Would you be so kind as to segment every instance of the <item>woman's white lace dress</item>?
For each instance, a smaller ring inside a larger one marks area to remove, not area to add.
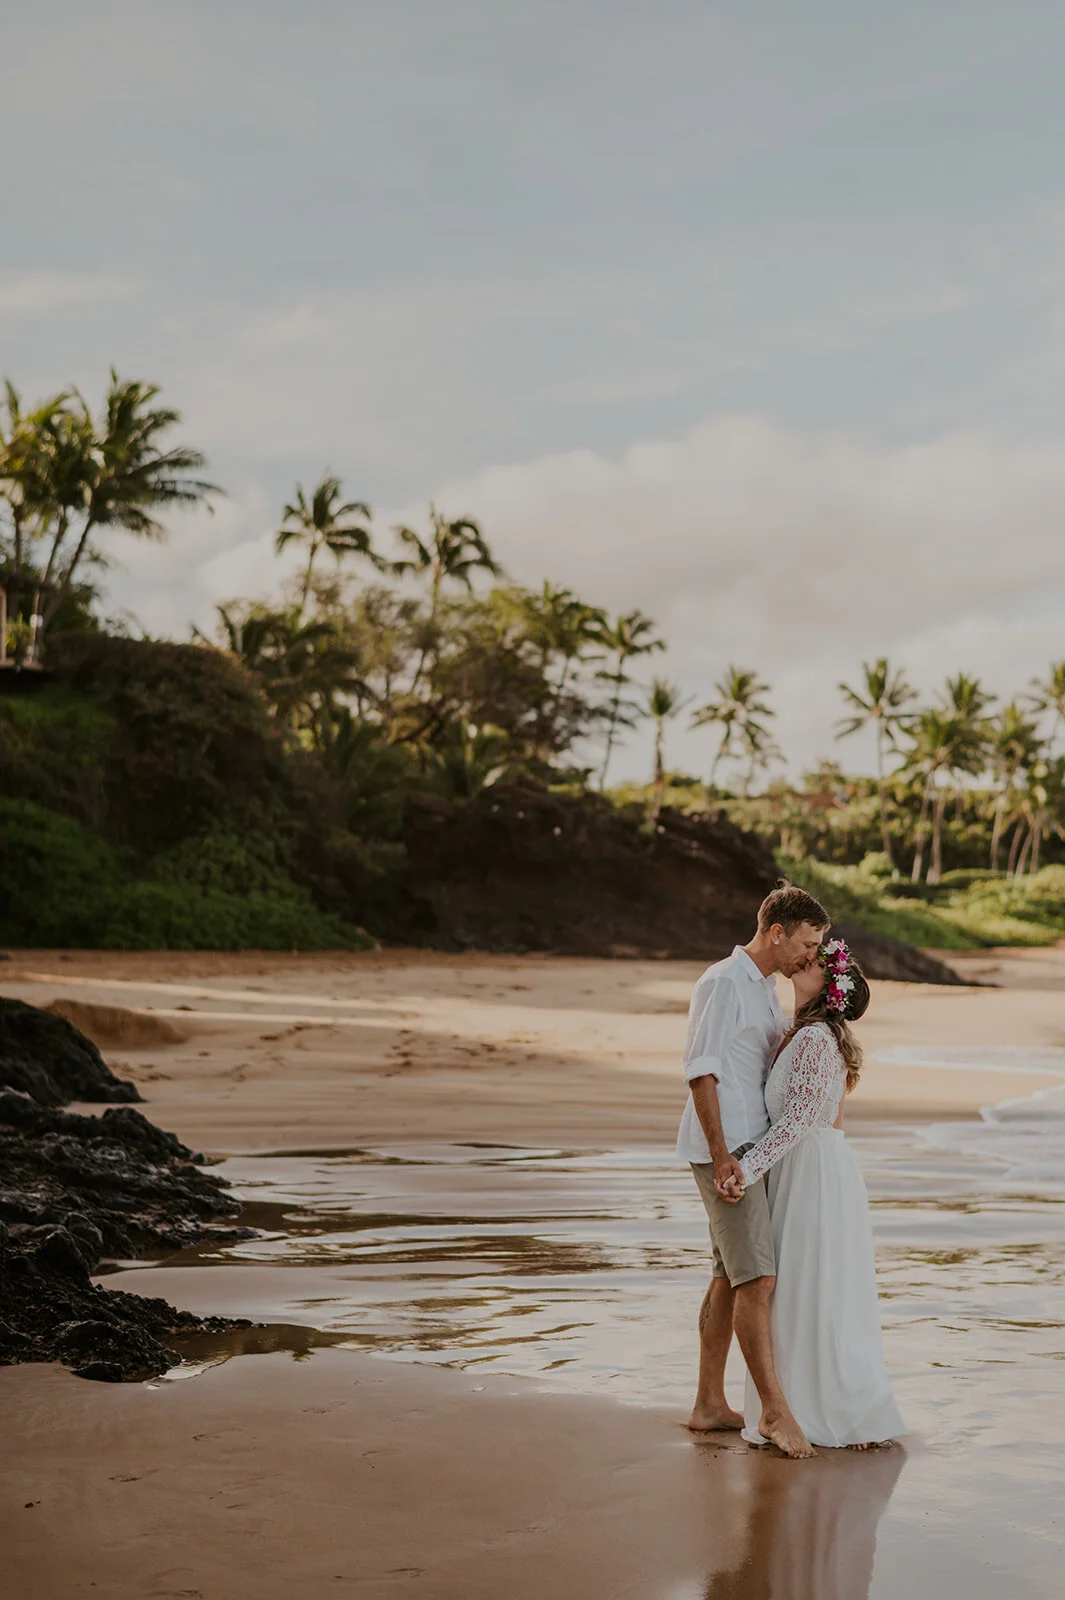
[[[829,1447],[894,1439],[907,1431],[892,1396],[884,1362],[867,1191],[857,1162],[835,1122],[846,1084],[846,1067],[831,1028],[817,1022],[798,1031],[777,1058],[766,1082],[766,1103],[772,1126],[741,1161],[748,1183],[766,1172],[777,1262],[777,1277],[772,1316],[774,1351],[780,1384],[799,1424],[812,1444]],[[744,1438],[759,1443],[760,1401],[748,1376]]]

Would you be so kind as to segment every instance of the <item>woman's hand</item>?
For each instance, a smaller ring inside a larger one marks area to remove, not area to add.
[[[740,1163],[732,1154],[728,1153],[714,1161],[715,1190],[721,1198],[731,1203],[735,1203],[742,1199],[745,1191],[746,1183]]]

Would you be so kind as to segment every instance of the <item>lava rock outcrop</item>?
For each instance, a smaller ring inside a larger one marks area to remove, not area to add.
[[[115,1381],[158,1375],[180,1359],[167,1341],[176,1334],[220,1330],[235,1325],[223,1319],[200,1319],[165,1303],[92,1284],[91,1274],[101,1261],[174,1251],[206,1238],[246,1237],[250,1231],[227,1225],[241,1209],[225,1181],[204,1170],[204,1159],[127,1104],[110,1104],[100,1117],[59,1110],[64,1101],[128,1102],[140,1098],[134,1086],[114,1077],[94,1046],[66,1021],[13,1000],[0,1002],[0,1364],[59,1360],[84,1377]]]
[[[0,998],[0,1086],[25,1092],[42,1106],[63,1106],[73,1100],[88,1102],[133,1103],[142,1099],[134,1084],[117,1079],[107,1066],[95,1044],[63,1017],[13,999]]]

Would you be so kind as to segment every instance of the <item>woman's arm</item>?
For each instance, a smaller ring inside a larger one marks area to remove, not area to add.
[[[788,1075],[784,1112],[781,1117],[742,1159],[741,1166],[746,1183],[754,1182],[794,1147],[809,1131],[818,1126],[831,1126],[839,1104],[841,1085],[840,1054],[835,1039],[818,1027],[807,1027],[796,1037],[794,1058]]]

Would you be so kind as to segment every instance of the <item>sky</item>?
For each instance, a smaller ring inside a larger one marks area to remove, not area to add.
[[[0,67],[0,165],[0,371],[32,398],[71,382],[99,397],[109,368],[158,383],[227,494],[212,515],[173,516],[165,545],[108,534],[105,606],[154,634],[184,637],[234,594],[271,595],[282,578],[271,537],[294,486],[336,471],[350,497],[371,502],[383,547],[395,521],[424,522],[427,503],[477,519],[509,574],[535,586],[548,577],[617,612],[638,606],[655,618],[670,650],[651,664],[701,704],[728,663],[756,669],[769,683],[790,774],[826,756],[869,767],[868,742],[834,743],[840,679],[856,683],[863,661],[887,653],[927,695],[962,668],[1009,697],[1065,651],[1065,10],[1050,2],[775,0],[304,0],[299,7],[252,0],[56,2],[9,12]],[[714,741],[678,720],[670,732],[670,764],[706,773]],[[646,731],[628,739],[615,773],[642,777],[649,760]]]

